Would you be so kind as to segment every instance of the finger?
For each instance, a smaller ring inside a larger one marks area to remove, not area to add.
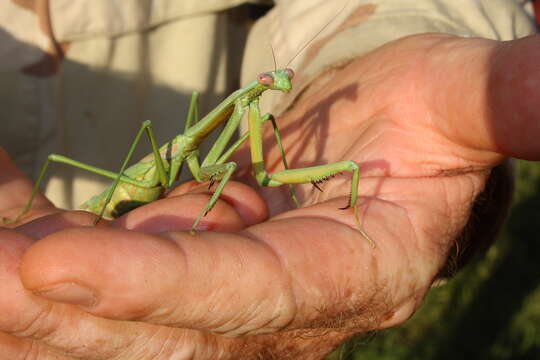
[[[240,234],[201,232],[195,237],[185,233],[142,234],[111,229],[84,229],[64,231],[51,235],[35,246],[26,255],[21,268],[21,276],[26,287],[51,300],[79,304],[92,314],[119,319],[129,319],[211,331],[229,336],[272,332],[309,326],[336,326],[335,319],[340,319],[340,325],[370,329],[389,326],[403,321],[411,315],[443,262],[444,249],[424,243],[426,237],[416,238],[407,213],[401,207],[373,200],[369,205],[368,231],[378,243],[375,251],[351,224],[355,223],[353,213],[338,210],[342,200],[315,205],[312,210],[293,211],[271,221],[253,226]],[[88,296],[82,299],[72,295],[81,292]],[[448,229],[435,238],[441,239]],[[383,239],[393,239],[386,244]]]
[[[17,230],[22,233],[35,239],[39,239],[57,231],[70,227],[85,226],[93,226],[96,216],[85,211],[63,211],[54,214],[40,217],[17,227]],[[106,221],[102,221],[98,226],[105,226]]]
[[[18,269],[22,256],[33,243],[33,239],[13,230],[0,229],[0,287],[2,295],[0,299],[0,337],[0,353],[8,359],[57,359],[65,359],[60,354],[32,338],[28,338],[27,334],[42,336],[52,327],[44,324],[49,320],[46,316],[42,317],[47,308],[43,305],[44,301],[32,295],[24,289],[19,279]],[[45,326],[45,331],[41,332],[38,326],[33,326],[39,322]]]
[[[34,242],[31,238],[12,230],[0,229],[0,302],[0,353],[2,358],[11,359],[73,359],[77,358],[92,359],[165,359],[175,358],[184,359],[213,359],[231,346],[230,341],[216,339],[209,335],[189,330],[169,328],[134,322],[128,323],[97,318],[71,305],[53,304],[25,290],[20,281],[18,271],[22,256]]]
[[[423,69],[425,76],[422,83],[426,90],[426,98],[429,104],[439,111],[440,118],[433,118],[448,137],[468,147],[486,152],[494,152],[508,156],[536,160],[540,158],[540,146],[536,140],[540,134],[540,127],[537,120],[540,114],[540,71],[537,65],[540,60],[540,35],[506,42],[501,42],[482,39],[471,39],[449,38],[436,44],[426,55],[426,60],[419,63]],[[454,56],[448,57],[449,52]]]
[[[197,216],[203,212],[212,195],[208,190],[208,184],[201,184],[192,183],[181,186],[179,190],[174,190],[166,198],[136,209],[114,221],[112,226],[134,230],[152,232],[157,232],[169,230],[190,230]],[[267,217],[267,210],[264,201],[252,188],[239,183],[228,183],[214,207],[202,218],[197,228],[201,230],[226,231],[238,231],[249,225],[262,221]]]
[[[86,306],[94,314],[121,319],[148,319],[154,322],[234,334],[261,328],[267,330],[281,327],[290,321],[291,295],[285,286],[287,278],[274,254],[265,245],[231,233],[199,232],[196,236],[180,232],[156,235],[104,228],[100,229],[72,229],[53,234],[35,245],[26,255],[21,268],[21,275],[26,286],[40,295],[50,299]],[[266,315],[253,319],[255,309],[253,304],[277,305],[283,308],[277,319],[270,321]],[[231,324],[232,313],[238,319]],[[68,274],[69,269],[78,268],[74,273]]]
[[[74,358],[64,356],[41,343],[32,339],[20,338],[0,332],[0,353],[3,359],[16,360],[34,360],[32,359],[41,360],[68,360]]]
[[[220,196],[220,200],[224,201],[233,207],[243,220],[247,226],[258,223],[264,220],[268,217],[268,211],[264,200],[254,188],[237,181],[229,181],[223,190]],[[199,183],[192,181],[183,184],[174,189],[168,196],[174,196],[187,193],[210,194],[210,190],[218,185],[209,186],[209,183]]]
[[[492,66],[489,76],[488,89],[488,106],[489,115],[492,119],[491,131],[499,151],[509,156],[533,160],[540,160],[540,146],[537,140],[540,133],[540,127],[538,120],[540,113],[540,71],[537,65],[540,61],[540,36],[537,35],[509,42],[504,42],[499,44],[500,49],[493,55]]]

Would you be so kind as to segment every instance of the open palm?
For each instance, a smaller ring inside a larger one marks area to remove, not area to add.
[[[348,176],[336,177],[323,184],[323,193],[309,184],[296,187],[304,207],[293,210],[286,189],[261,189],[260,195],[242,182],[228,185],[221,201],[201,224],[211,230],[194,236],[174,230],[187,229],[208,198],[206,185],[185,184],[167,198],[135,210],[113,222],[95,228],[76,226],[90,224],[93,216],[77,212],[57,213],[45,199],[39,198],[34,221],[13,229],[1,230],[0,256],[2,287],[0,330],[0,353],[17,355],[32,351],[34,358],[147,359],[319,359],[341,340],[358,332],[393,326],[405,321],[416,309],[447,260],[450,249],[468,221],[477,195],[483,191],[491,169],[508,156],[537,159],[540,152],[535,140],[540,131],[535,121],[540,73],[535,67],[540,57],[540,38],[534,37],[507,43],[476,39],[462,39],[436,34],[410,37],[388,44],[339,70],[329,82],[301,97],[292,109],[278,119],[291,167],[295,168],[353,159],[361,165],[359,209],[363,226],[377,245],[373,249],[356,229],[352,211],[338,209],[346,204],[350,188]],[[11,216],[24,202],[31,186],[3,155],[0,193],[5,211],[0,215]],[[279,154],[269,134],[266,144],[268,170],[279,168]],[[245,148],[237,158],[248,184],[249,157]]]

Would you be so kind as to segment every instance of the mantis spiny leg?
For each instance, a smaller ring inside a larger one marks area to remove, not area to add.
[[[147,182],[140,181],[124,176],[120,173],[117,173],[106,170],[57,154],[50,154],[43,164],[38,177],[33,187],[31,195],[27,203],[19,215],[14,219],[3,219],[3,224],[9,224],[18,222],[22,217],[28,213],[45,177],[45,175],[51,162],[59,163],[75,167],[99,175],[113,179],[117,179],[120,174],[121,181],[142,187],[152,187]]]
[[[260,120],[264,123],[269,120],[271,121],[273,128],[274,135],[276,139],[276,143],[280,151],[281,158],[285,169],[289,169],[288,162],[287,163],[285,152],[282,144],[282,140],[281,135],[274,116],[268,113],[263,116]],[[221,164],[228,160],[238,148],[238,147],[248,139],[249,135],[249,131],[243,134],[217,161],[216,164]],[[290,195],[296,206],[300,208],[300,204],[296,196],[296,193],[292,184],[289,184]]]
[[[212,181],[220,179],[220,182],[213,194],[210,200],[202,210],[196,219],[192,226],[191,233],[194,234],[200,221],[214,206],[218,200],[226,184],[230,179],[235,170],[236,170],[237,164],[233,162],[227,162],[229,163],[221,164],[211,165],[200,168],[200,175],[202,179],[207,179]]]
[[[351,189],[348,205],[342,209],[352,207],[358,230],[373,248],[375,243],[362,228],[356,207],[358,191],[359,175],[359,167],[357,163],[351,160],[342,161],[329,164],[297,169],[288,169],[270,174],[266,171],[263,155],[262,140],[262,129],[263,117],[260,116],[260,112],[257,99],[250,104],[248,116],[250,137],[250,148],[253,167],[256,179],[260,185],[272,187],[287,184],[299,184],[310,183],[314,184],[334,175],[344,172],[349,172],[352,174]]]
[[[185,123],[184,130],[184,134],[192,125],[192,123],[196,124],[199,120],[199,104],[198,100],[200,95],[198,91],[193,91],[192,94],[189,108],[187,117]],[[168,188],[172,187],[173,184],[177,177],[178,173],[180,173],[182,169],[183,161],[183,157],[178,156],[172,158],[170,162],[169,177],[166,187]],[[193,152],[198,156],[198,150]]]
[[[113,184],[108,191],[105,202],[93,224],[97,224],[102,218],[107,206],[111,200],[115,190],[118,185],[131,158],[140,140],[143,133],[146,132],[151,144],[158,176],[154,185],[160,184],[165,187],[166,187],[169,181],[167,172],[165,169],[163,161],[152,129],[152,122],[146,119],[141,126],[133,142],[118,174]]]
[[[224,146],[214,144],[209,154],[205,159],[202,166],[200,166],[196,155],[188,156],[187,160],[190,170],[198,181],[203,181],[207,179],[212,181],[219,180],[221,174],[224,174],[212,197],[208,203],[198,216],[192,228],[192,232],[195,232],[200,221],[213,207],[219,198],[223,190],[225,185],[229,180],[236,168],[236,163],[232,162],[224,163],[239,147],[249,137],[249,133],[244,133],[223,155]],[[285,169],[289,169],[282,143],[281,136],[274,117],[270,114],[267,114],[260,119],[262,123],[270,120],[273,126],[274,132]],[[232,122],[231,119],[222,133],[226,133],[225,137],[228,137],[229,133],[227,127],[231,124],[231,128],[235,130],[238,126],[244,111],[240,104],[237,104],[232,116]],[[290,188],[290,194],[296,205],[300,207],[293,187],[291,183]],[[213,165],[206,163],[214,161]]]

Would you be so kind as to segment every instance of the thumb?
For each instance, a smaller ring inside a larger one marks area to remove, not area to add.
[[[468,148],[479,150],[493,160],[492,153],[524,159],[540,160],[540,144],[537,140],[540,135],[540,71],[540,36],[535,36],[504,42],[481,39],[467,39],[451,37],[437,43],[433,48],[423,67],[428,101],[431,108],[441,115],[433,120],[448,138]]]

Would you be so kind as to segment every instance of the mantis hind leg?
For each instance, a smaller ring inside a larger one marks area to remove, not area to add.
[[[107,194],[106,199],[94,223],[94,225],[100,221],[108,205],[111,200],[115,190],[121,180],[129,162],[144,132],[146,132],[152,147],[157,174],[156,184],[151,184],[151,186],[159,184],[165,187],[168,186],[169,182],[168,175],[170,174],[166,171],[152,128],[152,122],[148,120],[144,121],[133,142],[124,161],[120,170],[117,175],[113,184],[110,188]]]
[[[54,154],[50,154],[45,161],[40,171],[38,178],[35,183],[30,197],[20,214],[13,219],[9,219],[3,218],[2,220],[3,224],[17,223],[22,217],[28,213],[45,177],[45,175],[51,162],[66,164],[92,173],[110,178],[115,180],[119,175],[119,174],[86,164],[61,155]],[[145,184],[124,176],[120,176],[121,180],[127,182],[140,186],[144,186]]]
[[[56,154],[51,154],[45,161],[41,169],[37,180],[33,187],[30,198],[21,212],[14,219],[10,219],[2,217],[2,223],[6,225],[8,224],[17,223],[22,217],[28,213],[32,206],[32,204],[40,188],[44,178],[47,170],[51,161],[55,161]]]
[[[353,209],[355,220],[357,225],[357,229],[362,235],[369,242],[372,247],[375,247],[375,243],[363,228],[360,221],[357,206],[357,202],[359,179],[359,167],[356,162],[348,160],[325,165],[296,169],[292,169],[276,172],[272,174],[267,173],[263,166],[263,163],[254,164],[257,180],[260,185],[267,186],[278,186],[284,184],[295,184],[312,183],[316,188],[320,190],[317,184],[326,180],[342,172],[348,172],[352,174],[351,185],[351,189],[348,204],[344,207],[339,209],[344,210],[349,208]]]
[[[276,139],[276,143],[280,152],[281,158],[285,169],[288,170],[289,168],[288,161],[287,163],[285,152],[282,144],[282,140],[280,132],[276,122],[274,116],[270,114],[267,114],[262,117],[262,121],[265,122],[267,118],[272,122],[274,133]],[[293,184],[289,184],[289,193],[291,198],[294,202],[297,208],[301,207],[296,195],[295,189]]]

